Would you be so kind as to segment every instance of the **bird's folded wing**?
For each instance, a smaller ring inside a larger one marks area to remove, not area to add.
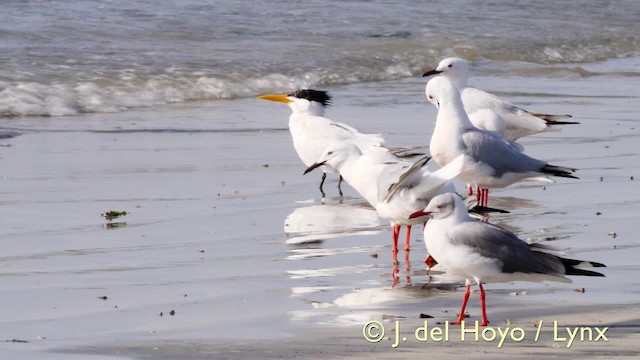
[[[432,173],[420,178],[418,182],[414,184],[410,184],[411,180],[415,180],[413,176],[415,174],[424,166],[425,166],[429,158],[425,157],[417,162],[403,174],[400,177],[397,183],[392,184],[389,189],[389,192],[384,201],[389,202],[400,188],[411,186],[417,192],[424,191],[426,192],[431,191],[441,186],[458,176],[462,171],[466,155],[462,154],[445,166]]]
[[[496,259],[501,262],[503,273],[536,273],[554,275],[564,275],[564,267],[559,259],[552,254],[531,250],[528,244],[520,239],[514,234],[495,225],[478,221],[468,221],[451,228],[448,233],[450,242],[454,245],[471,247],[473,251],[484,257]]]
[[[520,151],[520,149],[511,142],[507,141],[492,133],[479,130],[466,131],[461,137],[466,148],[466,153],[473,158],[475,162],[488,165],[494,169],[494,176],[499,177],[508,172],[516,172],[518,173],[539,171],[545,164],[545,162],[530,157]]]

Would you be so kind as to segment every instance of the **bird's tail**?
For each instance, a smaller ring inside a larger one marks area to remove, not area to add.
[[[579,179],[579,178],[571,174],[578,170],[574,168],[573,168],[551,165],[547,164],[540,169],[540,172],[546,174],[555,176],[568,178]]]
[[[579,122],[569,121],[563,120],[565,119],[572,118],[572,116],[570,115],[556,115],[550,114],[534,113],[530,113],[530,114],[542,119],[546,122],[547,125],[561,125],[576,124],[580,124]]]
[[[509,211],[501,209],[488,207],[483,206],[478,204],[478,199],[474,196],[470,196],[463,200],[465,205],[469,212],[479,215],[484,216],[490,213],[510,213]]]
[[[604,277],[605,275],[601,273],[594,271],[577,268],[576,266],[583,265],[589,265],[593,267],[607,267],[604,264],[596,262],[591,261],[587,261],[557,257],[562,263],[565,267],[566,275],[592,276]]]
[[[481,205],[477,205],[470,208],[469,211],[475,213],[479,215],[485,215],[489,213],[510,213],[509,211],[501,209],[482,206]]]

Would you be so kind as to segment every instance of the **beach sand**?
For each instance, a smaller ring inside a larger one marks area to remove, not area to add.
[[[463,342],[460,327],[450,325],[447,340],[443,332],[441,336],[424,338],[424,333],[420,333],[421,341],[416,340],[415,330],[424,326],[424,322],[413,319],[400,321],[402,331],[400,339],[404,337],[408,341],[395,344],[395,320],[382,322],[390,333],[377,343],[364,342],[362,335],[355,331],[343,329],[304,332],[301,339],[261,341],[251,340],[210,340],[196,339],[184,341],[125,342],[115,345],[82,347],[72,351],[78,354],[90,353],[102,356],[113,355],[135,358],[172,359],[261,359],[265,358],[290,359],[324,358],[331,359],[422,359],[426,356],[445,357],[453,359],[503,359],[543,357],[569,359],[585,357],[628,359],[636,359],[638,354],[638,342],[640,338],[640,305],[585,307],[564,306],[556,308],[540,317],[541,309],[529,311],[537,316],[522,318],[510,325],[502,324],[497,327],[508,335],[504,336],[490,332],[483,333],[480,327],[477,342],[473,331],[465,333]],[[591,331],[579,330],[572,343],[566,329],[574,330],[587,328]],[[445,326],[428,322],[429,329],[439,326],[444,332]],[[543,325],[536,341],[539,320]],[[559,324],[554,330],[554,320]]]
[[[512,358],[517,354],[536,356],[620,358],[637,356],[640,327],[639,241],[636,234],[640,203],[638,184],[640,160],[637,86],[627,77],[523,78],[506,76],[499,78],[477,77],[473,81],[531,110],[571,114],[582,124],[522,139],[527,153],[558,165],[578,167],[580,180],[559,180],[555,185],[527,183],[492,192],[490,205],[511,210],[510,214],[492,216],[492,221],[515,230],[522,237],[546,241],[563,250],[568,257],[605,262],[604,278],[573,278],[573,284],[537,283],[487,284],[488,317],[496,327],[521,326],[528,335],[523,342],[507,341],[500,350],[494,342],[466,342],[420,343],[411,339],[394,350],[389,339],[373,344],[362,338],[362,326],[372,319],[392,329],[397,318],[402,329],[414,329],[422,324],[421,312],[435,317],[429,321],[453,320],[463,293],[436,273],[429,287],[423,263],[426,253],[419,230],[414,230],[410,269],[404,261],[399,266],[399,285],[392,288],[391,229],[346,185],[344,203],[338,202],[335,176],[324,185],[329,197],[323,206],[317,189],[319,174],[302,175],[304,168],[293,150],[286,126],[289,112],[285,105],[249,99],[184,104],[116,113],[68,117],[3,119],[0,131],[22,133],[1,140],[0,155],[1,285],[0,352],[7,358],[35,359],[136,358],[181,359],[220,358],[414,358],[440,354],[456,360],[472,353],[474,358]],[[359,84],[330,89],[336,99],[327,116],[350,124],[365,132],[382,133],[390,146],[428,145],[436,112],[423,96],[424,79],[409,79],[379,83]],[[563,326],[614,326],[607,333],[609,342],[575,342],[569,349],[554,341],[551,324],[555,319]],[[127,211],[127,215],[108,223],[100,215],[109,210]],[[468,308],[472,321],[479,318],[478,298],[474,292]],[[539,342],[529,341],[540,318],[545,325]]]

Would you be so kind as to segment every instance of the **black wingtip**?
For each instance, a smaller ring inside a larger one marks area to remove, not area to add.
[[[601,273],[593,271],[581,269],[573,268],[566,268],[566,275],[581,276],[603,277],[605,277],[605,275]]]
[[[536,113],[530,112],[530,114],[544,120],[547,125],[569,125],[580,124],[579,122],[569,121],[563,120],[565,119],[572,118],[572,115],[564,114],[566,115],[558,115],[550,114]]]
[[[546,124],[549,125],[573,125],[582,124],[579,122],[563,121],[545,120]]]
[[[583,264],[585,265],[589,265],[593,267],[606,267],[606,265],[598,262],[591,261],[587,261],[572,259],[568,259],[559,257],[559,259],[565,267],[566,275],[589,276],[604,277],[605,275],[601,273],[594,271],[577,268],[575,267]]]
[[[488,207],[483,206],[479,205],[475,205],[471,210],[475,212],[480,214],[493,213],[510,213],[509,211],[501,209]]]
[[[579,179],[579,178],[571,174],[577,170],[578,169],[565,167],[550,165],[547,164],[540,169],[540,172],[550,175],[555,176],[568,178]]]
[[[606,265],[598,262],[592,261],[588,261],[572,259],[560,258],[561,262],[562,261],[563,265],[573,267],[577,266],[581,264],[587,264],[593,267],[606,267]]]

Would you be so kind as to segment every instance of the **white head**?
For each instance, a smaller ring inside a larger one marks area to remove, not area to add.
[[[469,67],[468,63],[466,60],[459,58],[446,58],[440,62],[436,68],[425,73],[423,76],[428,76],[436,74],[440,74],[446,77],[458,88],[462,88],[466,86],[467,82]]]
[[[442,101],[444,99],[448,96],[455,96],[460,97],[459,93],[452,83],[446,78],[440,76],[430,79],[425,88],[425,94],[429,102],[430,102],[439,109]]]
[[[320,166],[328,166],[339,172],[342,166],[350,157],[362,155],[362,151],[351,141],[341,141],[330,144],[323,152],[319,159],[305,170],[304,174],[309,172]]]
[[[460,93],[447,77],[438,76],[431,79],[426,85],[425,92],[428,100],[438,108],[438,115],[436,125],[441,121],[457,128],[461,130],[472,129],[473,125],[470,121],[466,112],[465,112]]]
[[[293,113],[307,113],[313,115],[320,116],[324,115],[324,110],[331,104],[331,97],[324,91],[309,89],[301,89],[289,94],[274,94],[264,95],[257,97],[260,99],[286,103],[291,109]]]
[[[427,215],[434,219],[443,219],[451,216],[455,216],[461,218],[469,217],[467,210],[460,196],[454,193],[446,193],[433,197],[425,209],[414,213],[410,217],[410,219]]]

